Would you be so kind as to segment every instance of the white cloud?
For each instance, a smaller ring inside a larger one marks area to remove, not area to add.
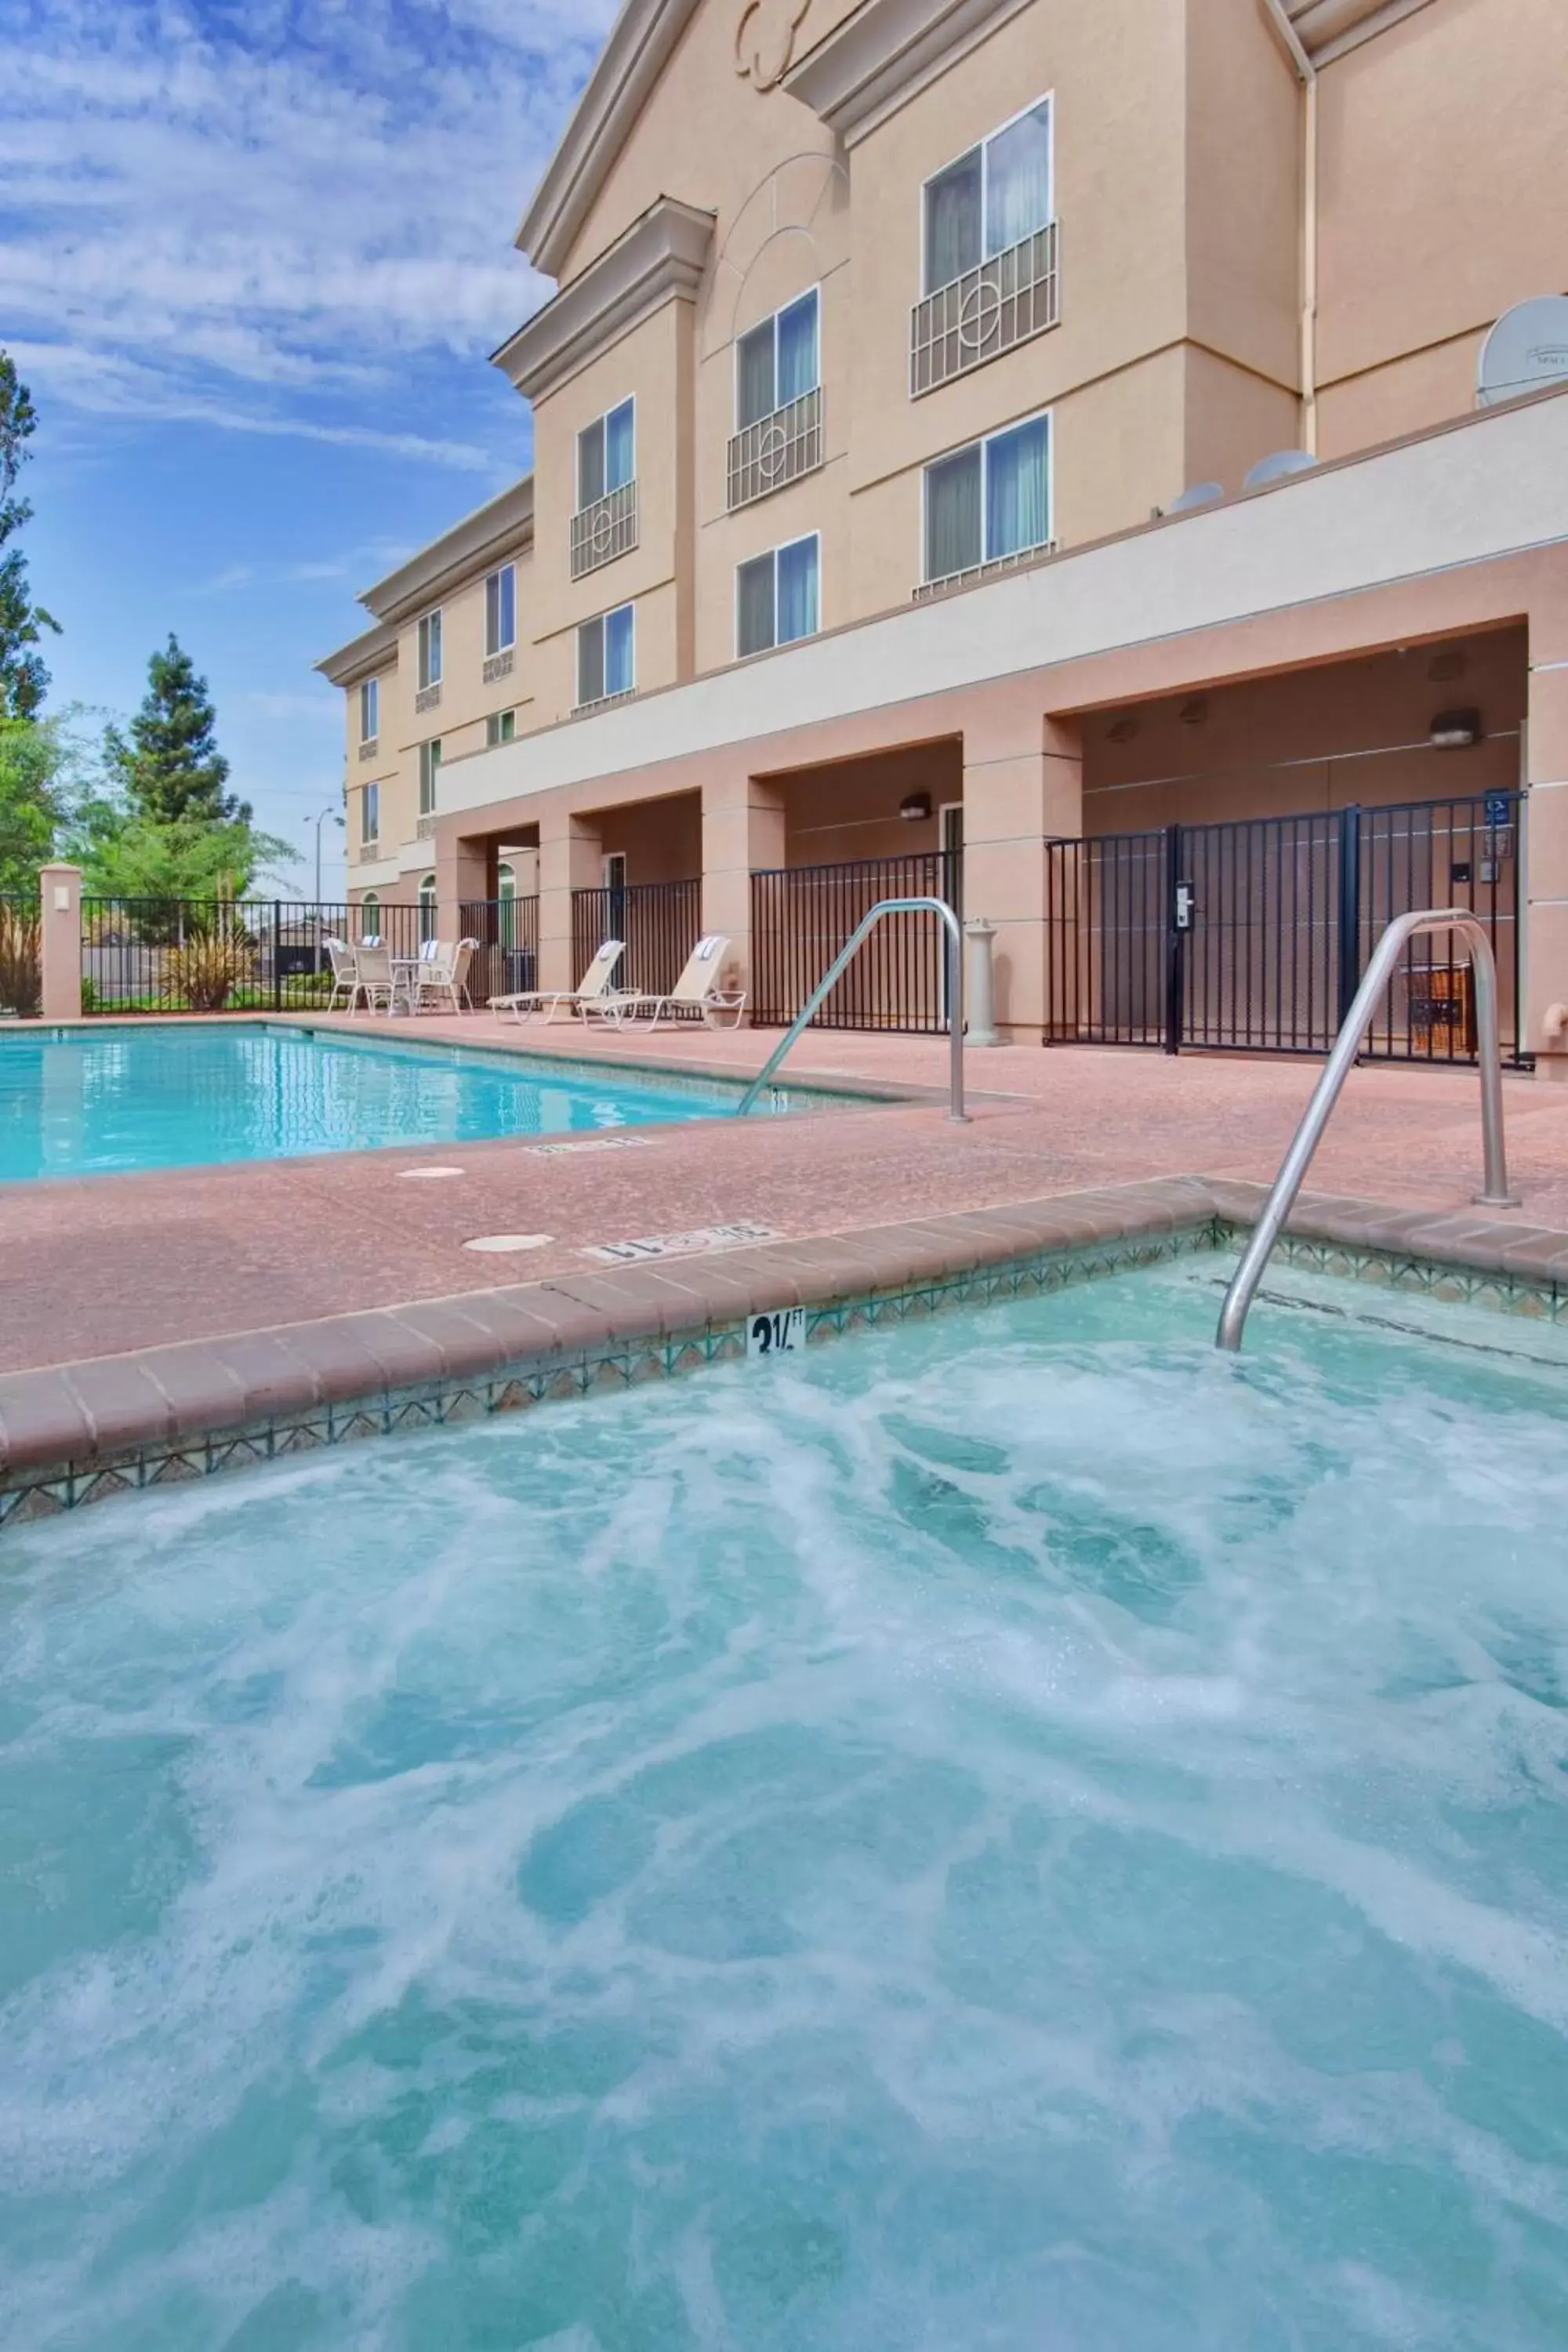
[[[613,0],[455,0],[422,6],[394,0],[179,0],[128,10],[120,0],[6,0],[5,69],[0,77],[0,319],[35,390],[83,413],[191,420],[250,434],[294,433],[475,472],[494,469],[500,455],[421,412],[420,366],[463,357],[475,367],[541,299],[541,283],[509,246],[512,229],[614,14]]]

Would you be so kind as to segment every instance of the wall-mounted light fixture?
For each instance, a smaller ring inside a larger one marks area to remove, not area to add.
[[[916,822],[931,818],[932,812],[932,802],[929,793],[921,791],[910,793],[900,803],[899,813],[900,819],[910,822]]]
[[[1454,709],[1438,712],[1430,722],[1429,740],[1434,748],[1453,749],[1472,747],[1481,739],[1481,720],[1479,711],[1473,709]]]

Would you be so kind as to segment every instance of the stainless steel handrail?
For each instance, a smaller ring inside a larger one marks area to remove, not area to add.
[[[1483,925],[1466,910],[1451,908],[1412,912],[1395,919],[1383,933],[1262,1213],[1226,1293],[1215,1341],[1218,1349],[1236,1353],[1240,1348],[1247,1317],[1265,1269],[1400,955],[1414,937],[1443,929],[1462,931],[1469,944],[1474,975],[1484,1150],[1484,1190],[1473,1197],[1478,1206],[1517,1206],[1519,1196],[1510,1191],[1507,1177],[1496,965]]]
[[[812,993],[772,1055],[747,1089],[738,1108],[737,1117],[746,1115],[789,1051],[879,921],[890,913],[929,911],[939,916],[948,932],[948,1004],[951,1044],[949,1120],[967,1122],[964,1106],[962,934],[956,915],[947,902],[931,895],[879,900],[868,911]]]

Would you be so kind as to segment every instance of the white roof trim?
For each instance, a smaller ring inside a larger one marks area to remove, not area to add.
[[[495,498],[466,516],[384,578],[361,593],[360,599],[380,620],[395,625],[429,605],[506,553],[520,551],[532,543],[533,477],[525,475]]]
[[[601,56],[518,229],[515,243],[542,273],[559,278],[568,253],[636,120],[698,5],[698,0],[625,0]]]
[[[395,627],[386,623],[379,623],[314,665],[315,669],[335,686],[347,688],[374,676],[397,668],[398,635]]]
[[[1430,4],[1430,0],[1287,0],[1287,12],[1309,58],[1320,68]]]
[[[808,107],[851,147],[1027,5],[1030,0],[863,0],[863,5],[803,57],[784,78],[784,89]]]
[[[694,301],[714,235],[714,215],[662,196],[612,247],[532,317],[491,358],[521,394],[534,403],[548,396],[611,344],[672,298]]]

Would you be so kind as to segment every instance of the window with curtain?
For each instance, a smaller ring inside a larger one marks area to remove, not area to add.
[[[934,176],[925,186],[924,249],[925,289],[928,294],[967,274],[987,257],[1009,249],[1050,222],[1053,211],[1051,102],[1043,100]]]
[[[362,683],[360,689],[360,739],[363,743],[373,740],[378,736],[379,680],[373,678]]]
[[[759,324],[741,338],[737,347],[737,430],[742,430],[816,388],[820,381],[819,299],[815,289]]]
[[[515,739],[515,710],[509,709],[497,713],[489,714],[486,720],[486,748],[492,748]]]
[[[442,739],[432,739],[419,745],[419,791],[418,812],[421,816],[433,815],[436,810],[437,781],[442,760]]]
[[[442,613],[438,608],[419,620],[417,635],[417,683],[420,691],[440,682],[442,675]]]
[[[1050,538],[1048,417],[1037,417],[937,461],[926,468],[925,580],[934,583],[1044,546]]]
[[[421,879],[417,891],[418,937],[422,944],[435,936],[437,924],[437,877],[433,874],[428,874]]]
[[[583,511],[614,490],[626,487],[636,476],[635,399],[628,399],[585,428],[578,436],[578,511]]]
[[[368,943],[380,940],[380,908],[378,897],[372,892],[363,898],[360,907],[361,936],[362,942]]]
[[[580,625],[578,633],[578,708],[582,708],[615,696],[630,693],[635,689],[635,614],[630,604]]]
[[[820,541],[816,534],[770,551],[737,569],[737,653],[742,657],[811,635],[819,628]]]
[[[363,787],[361,795],[361,843],[371,844],[379,839],[379,785],[373,783]]]
[[[516,596],[515,566],[509,564],[489,574],[485,582],[485,654],[488,658],[515,645],[515,605]]]

